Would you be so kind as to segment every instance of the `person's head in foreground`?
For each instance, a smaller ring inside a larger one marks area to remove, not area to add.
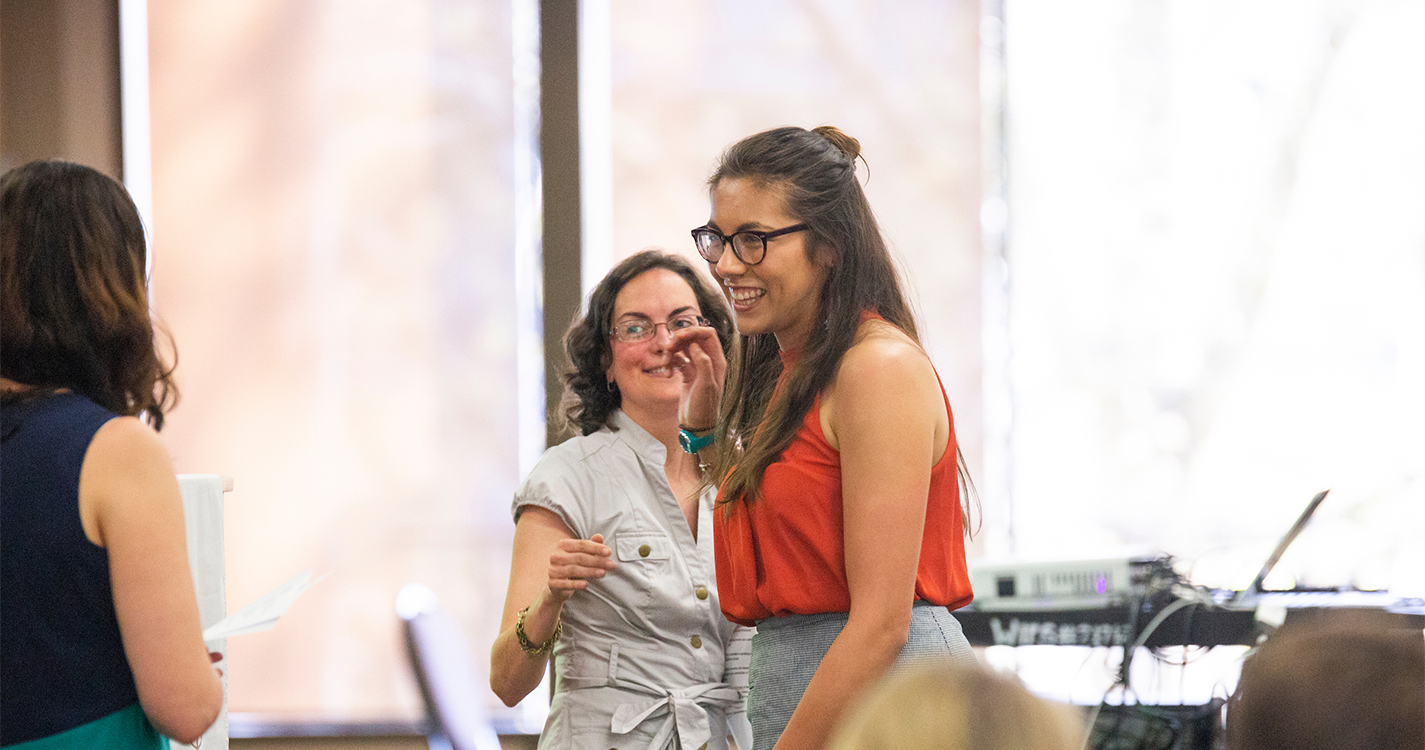
[[[1261,647],[1244,662],[1240,681],[1227,709],[1227,743],[1229,750],[1418,750],[1425,747],[1425,640],[1420,629],[1401,628],[1388,614],[1347,613],[1316,618],[1307,622],[1290,623],[1269,637]]]
[[[1086,728],[1069,707],[1049,702],[1030,693],[1016,678],[973,667],[938,665],[908,669],[888,677],[851,713],[833,737],[830,750],[1078,750]]]
[[[0,177],[0,362],[0,377],[43,393],[63,387],[82,394],[114,413],[125,415],[147,414],[155,430],[162,426],[162,414],[176,400],[171,371],[156,354],[146,288],[146,242],[138,211],[122,185],[90,167],[61,161],[35,161],[10,170]]]

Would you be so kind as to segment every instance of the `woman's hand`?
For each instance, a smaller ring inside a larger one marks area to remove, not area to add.
[[[548,641],[559,625],[563,606],[575,593],[588,587],[590,581],[601,578],[616,565],[609,547],[603,544],[603,535],[596,534],[587,540],[578,538],[554,512],[538,506],[528,506],[522,511],[516,525],[510,577],[503,613],[500,633],[492,647],[490,680],[492,688],[507,706],[513,706],[539,685],[545,673],[549,655],[534,655],[521,648],[516,630],[521,611],[525,611],[524,630],[527,638],[536,644]]]
[[[708,325],[677,331],[672,348],[673,365],[682,373],[683,382],[680,396],[679,413],[680,425],[686,428],[710,428],[716,425],[727,365],[716,330]]]
[[[590,581],[604,577],[608,571],[613,569],[617,564],[612,558],[612,549],[603,544],[603,534],[594,534],[590,540],[567,538],[559,541],[549,559],[548,584],[550,602],[564,603],[575,593],[588,587]]]

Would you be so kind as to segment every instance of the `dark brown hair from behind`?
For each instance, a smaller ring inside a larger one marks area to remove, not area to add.
[[[17,167],[0,176],[0,376],[40,391],[64,388],[81,394],[120,415],[145,415],[154,429],[162,428],[164,412],[176,403],[178,393],[171,378],[173,367],[160,360],[149,308],[145,274],[147,250],[142,223],[135,205],[121,184],[89,167],[61,161],[36,161]]]
[[[702,314],[717,332],[726,356],[733,341],[733,322],[725,300],[694,268],[688,260],[677,254],[649,248],[630,255],[608,272],[591,293],[586,310],[574,319],[564,338],[565,351],[569,361],[564,377],[565,386],[561,410],[565,433],[589,435],[605,426],[609,417],[621,404],[621,393],[607,386],[606,371],[612,363],[610,335],[614,305],[621,288],[638,276],[653,269],[668,269],[683,278],[693,290]]]
[[[1294,619],[1268,637],[1264,644],[1244,662],[1238,686],[1226,710],[1227,750],[1415,750],[1425,747],[1425,642],[1418,624],[1411,625],[1408,616],[1381,612],[1341,610]]]

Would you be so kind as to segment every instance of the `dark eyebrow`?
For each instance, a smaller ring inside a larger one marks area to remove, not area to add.
[[[717,231],[727,237],[739,232],[748,231],[771,231],[770,226],[757,222],[746,222],[730,233],[723,232],[713,221],[709,221],[704,227]]]
[[[617,320],[623,320],[630,317],[634,317],[652,321],[652,317],[644,313],[637,311],[629,311],[617,317]],[[695,306],[689,305],[674,310],[669,314],[669,318],[675,317],[685,312],[695,311]]]

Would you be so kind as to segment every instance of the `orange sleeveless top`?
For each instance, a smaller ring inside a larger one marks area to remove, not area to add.
[[[762,496],[750,502],[738,499],[713,513],[716,572],[722,611],[731,621],[750,626],[767,617],[849,611],[850,599],[844,564],[843,518],[839,453],[826,440],[820,425],[818,395],[782,458],[768,466],[761,487]],[[969,603],[973,597],[966,565],[953,416],[942,385],[941,389],[950,423],[950,438],[943,457],[932,468],[926,516],[915,586],[915,598],[954,610]],[[791,366],[784,356],[784,378]]]

